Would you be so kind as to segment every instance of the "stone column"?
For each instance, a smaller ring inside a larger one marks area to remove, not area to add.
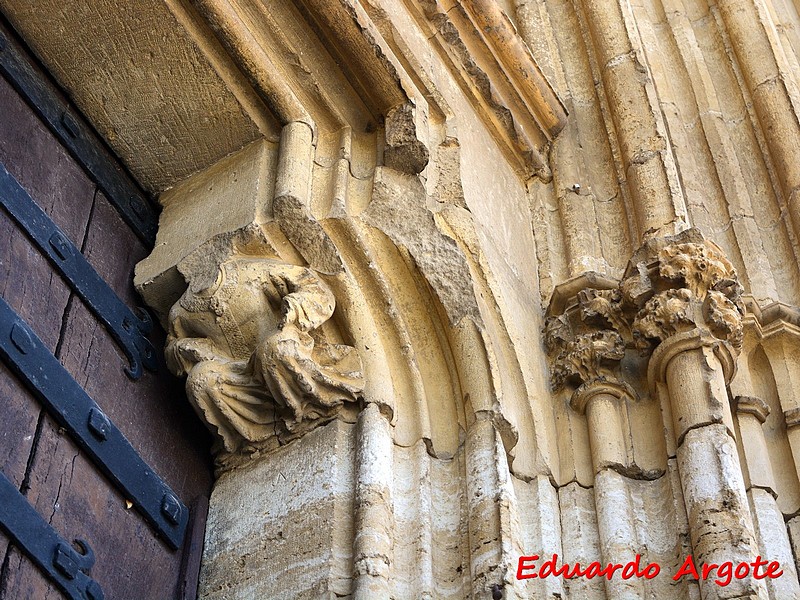
[[[770,413],[769,405],[761,398],[750,396],[737,396],[734,403],[745,465],[744,473],[747,487],[747,492],[761,556],[779,562],[784,573],[781,577],[764,580],[771,598],[791,599],[800,598],[800,586],[786,526],[781,512],[776,501],[777,488],[768,449],[768,445],[763,427]]]
[[[580,383],[570,397],[570,407],[579,414],[585,414],[590,441],[594,481],[595,504],[602,556],[605,562],[624,564],[643,552],[638,543],[634,518],[636,512],[628,487],[628,476],[636,470],[626,404],[636,397],[633,389],[617,377],[620,362],[625,356],[625,342],[622,334],[629,338],[630,332],[623,318],[619,290],[589,288],[591,277],[584,275],[560,286],[551,302],[545,336],[550,351],[554,388]],[[610,580],[604,580],[606,597],[622,600],[636,600],[646,596],[645,581],[637,578],[624,580],[618,574]],[[561,297],[579,290],[570,300]],[[594,284],[605,282],[596,280]]]
[[[392,495],[393,471],[393,445],[389,420],[380,410],[376,404],[368,404],[359,415],[357,430],[355,510],[354,567],[354,600],[377,600],[391,597],[391,575],[393,555],[394,525],[394,509]]]
[[[473,598],[496,597],[495,591],[513,587],[514,581],[511,576],[514,566],[511,559],[512,551],[510,532],[511,514],[515,507],[516,502],[509,476],[509,470],[504,447],[500,435],[491,419],[482,415],[471,424],[467,433],[465,445],[469,530],[469,563]],[[506,598],[513,598],[514,591],[507,589]]]
[[[640,238],[645,239],[674,232],[684,226],[686,219],[685,201],[661,110],[654,109],[658,104],[655,88],[645,60],[641,41],[628,3],[617,0],[584,0],[579,3],[585,13],[588,31],[590,35],[619,145],[619,155],[624,167],[634,207]]]
[[[633,465],[632,447],[630,440],[630,429],[627,417],[627,402],[634,397],[632,389],[619,381],[598,379],[583,385],[573,395],[571,404],[574,409],[585,413],[587,417],[595,477],[595,500],[602,555],[607,562],[625,564],[644,552],[638,542],[633,514],[637,513],[628,488],[628,477],[622,473],[631,472]],[[604,582],[608,598],[624,600],[635,600],[646,596],[645,580],[637,578],[625,580],[618,576]]]
[[[726,387],[734,374],[737,355],[742,343],[742,310],[739,299],[741,292],[734,269],[719,247],[703,239],[698,230],[690,230],[676,236],[653,240],[640,249],[631,261],[621,286],[625,302],[637,308],[632,327],[634,337],[642,351],[653,351],[647,372],[651,390],[665,389],[677,451],[679,474],[688,516],[695,563],[751,562],[759,553],[735,441],[733,424]],[[767,598],[767,593],[762,583],[751,575],[722,587],[709,578],[700,582],[702,598]]]
[[[800,476],[800,395],[798,391],[800,387],[800,308],[780,303],[773,303],[760,310],[758,316],[761,332],[761,345],[768,358],[776,386],[779,403],[786,429],[786,435],[790,448],[796,473]],[[800,516],[782,515],[788,519],[786,523],[791,543],[794,548],[795,572],[800,572],[800,562],[797,551],[800,546]],[[761,522],[757,527],[761,530]],[[781,559],[782,566],[785,560]]]
[[[780,406],[784,414],[788,439],[791,449],[798,478],[800,478],[800,308],[794,307],[779,303],[774,303],[762,309],[759,318],[761,329],[761,341],[762,347],[767,356],[774,375]]]
[[[768,3],[752,0],[721,0],[717,5],[746,86],[751,95],[753,107],[764,132],[764,139],[778,175],[778,179],[787,202],[789,215],[796,232],[800,232],[800,200],[797,195],[800,184],[800,123],[796,117],[800,108],[797,104],[798,88],[785,55]]]

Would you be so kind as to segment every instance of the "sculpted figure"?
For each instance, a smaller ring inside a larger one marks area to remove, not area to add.
[[[238,255],[228,259],[219,266],[215,281],[203,289],[188,289],[170,311],[166,356],[168,366],[176,375],[187,375],[186,388],[188,397],[201,417],[219,436],[228,452],[240,451],[248,442],[257,443],[276,436],[300,431],[314,421],[334,417],[344,401],[354,401],[363,388],[362,364],[355,348],[345,345],[328,343],[318,329],[334,313],[335,301],[333,293],[311,270],[264,258]]]

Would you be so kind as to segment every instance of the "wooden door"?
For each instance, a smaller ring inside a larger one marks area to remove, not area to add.
[[[204,514],[203,505],[211,486],[210,437],[185,400],[182,384],[167,373],[162,360],[163,331],[152,332],[150,340],[159,353],[159,368],[134,381],[123,372],[128,363],[108,332],[10,216],[0,209],[0,296],[26,321],[58,360],[128,439],[135,450],[187,505],[197,507],[189,524],[185,544],[195,543],[194,554],[183,548],[173,551],[156,535],[130,503],[46,411],[26,386],[0,361],[0,469],[36,510],[65,540],[86,539],[97,557],[90,576],[101,585],[105,598],[138,600],[192,598],[196,590],[196,575]],[[150,252],[148,247],[125,222],[81,161],[75,159],[23,96],[16,91],[12,75],[0,77],[0,162],[80,250],[101,277],[130,308],[141,304],[132,287],[133,266]],[[63,594],[0,531],[0,600],[60,598]],[[1,28],[7,47],[20,43],[6,27]],[[48,76],[36,67],[38,77],[46,82]]]

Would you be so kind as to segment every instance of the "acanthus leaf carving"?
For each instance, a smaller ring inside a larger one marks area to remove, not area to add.
[[[544,331],[544,342],[549,352],[557,354],[563,347],[574,338],[571,327],[567,319],[566,315],[560,315],[558,316],[550,317],[546,319]]]
[[[626,303],[637,310],[632,323],[633,336],[637,347],[645,354],[659,343],[679,332],[697,328],[709,331],[717,338],[726,341],[735,349],[740,348],[742,341],[742,320],[743,310],[740,300],[742,289],[738,281],[735,269],[718,246],[702,237],[697,230],[690,230],[670,239],[656,251],[628,268],[628,275],[620,286]]]
[[[625,345],[620,335],[616,332],[607,330],[578,335],[573,341],[567,343],[565,348],[558,355],[554,361],[552,374],[553,384],[556,389],[563,387],[569,379],[577,378],[583,384],[597,380],[613,379],[612,364],[623,359],[625,352]]]
[[[584,322],[590,322],[595,318],[600,317],[624,338],[629,337],[630,333],[630,327],[624,313],[622,305],[622,295],[619,289],[603,290],[590,288],[579,291],[577,298],[581,310],[581,317]]]
[[[722,293],[710,289],[703,306],[704,317],[711,330],[717,337],[728,340],[737,350],[742,347],[744,336],[744,330],[742,317],[743,309]]]
[[[189,399],[199,415],[218,436],[226,451],[231,452],[278,437],[302,433],[321,421],[335,417],[343,403],[356,401],[364,386],[361,361],[355,347],[327,342],[320,328],[334,314],[335,298],[328,286],[310,269],[262,257],[235,255],[219,264],[215,282],[188,288],[170,312],[166,355],[168,367],[177,375],[187,375],[186,389]]]
[[[625,354],[624,334],[629,336],[629,327],[625,321],[621,306],[621,295],[617,289],[598,289],[586,287],[579,290],[563,314],[551,316],[547,319],[544,334],[551,360],[551,382],[554,389],[559,389],[571,382],[579,385],[602,380],[614,379],[613,370]]]
[[[717,246],[706,240],[704,244],[688,242],[669,245],[661,249],[658,256],[659,268],[659,275],[668,280],[683,280],[685,287],[692,292],[698,300],[704,300],[709,290],[714,289],[718,286],[728,288],[736,285],[736,274],[732,265]]]
[[[632,330],[636,347],[645,353],[651,349],[651,341],[655,340],[660,342],[681,330],[681,327],[690,328],[695,326],[690,314],[690,301],[692,297],[692,293],[689,289],[679,288],[658,293],[648,300],[642,309],[637,313]]]
[[[609,281],[603,289],[592,287],[588,273],[564,283],[554,296],[545,330],[545,341],[549,350],[553,387],[558,390],[570,383],[585,385],[596,379],[613,377],[614,362],[624,359],[625,348],[638,348],[644,357],[661,343],[677,334],[699,329],[724,342],[735,352],[741,347],[743,337],[741,288],[734,268],[717,245],[704,239],[698,230],[688,230],[670,238],[654,240],[642,247],[631,262],[622,281],[615,286]]]

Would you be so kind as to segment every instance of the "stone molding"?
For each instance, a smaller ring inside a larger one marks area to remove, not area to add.
[[[530,51],[503,10],[502,5],[494,0],[467,0],[455,4],[447,0],[415,1],[421,17],[429,22],[432,44],[440,49],[450,72],[468,91],[470,101],[491,128],[493,135],[517,170],[527,176],[550,177],[547,154],[549,144],[566,125],[567,112],[561,100],[543,74]]]
[[[683,352],[707,347],[712,349],[715,356],[719,360],[726,383],[730,383],[736,373],[736,361],[739,353],[728,343],[717,338],[706,331],[698,328],[680,333],[672,336],[657,346],[650,356],[648,367],[648,381],[651,389],[655,388],[656,383],[665,381],[667,369],[670,361],[677,355]]]
[[[750,414],[756,417],[761,424],[765,423],[766,420],[770,413],[769,405],[763,399],[753,396],[737,396],[734,401],[736,412],[742,414]]]
[[[596,378],[578,387],[570,398],[570,405],[577,413],[584,414],[591,400],[595,397],[601,395],[609,396],[619,400],[624,400],[627,398],[634,400],[638,397],[631,386],[625,382],[614,379],[607,380],[602,378]]]
[[[784,416],[786,423],[786,428],[794,428],[800,425],[800,408],[795,408],[784,411]]]

